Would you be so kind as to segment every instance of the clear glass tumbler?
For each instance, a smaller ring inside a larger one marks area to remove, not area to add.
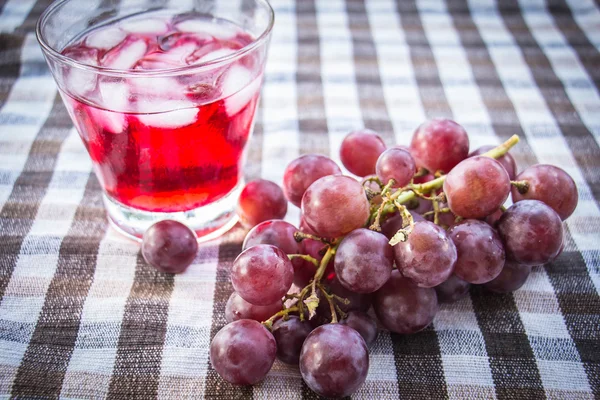
[[[151,224],[164,219],[178,220],[195,230],[200,240],[217,237],[236,223],[235,206],[242,187],[246,145],[252,133],[274,16],[273,11],[266,0],[164,0],[138,1],[134,0],[102,1],[61,0],[54,3],[41,15],[37,27],[37,36],[67,109],[91,157],[95,172],[101,184],[109,219],[120,231],[139,239]]]

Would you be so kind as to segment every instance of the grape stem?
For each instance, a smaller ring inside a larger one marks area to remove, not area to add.
[[[293,306],[288,308],[280,311],[275,314],[268,319],[262,322],[262,323],[267,329],[272,330],[273,322],[277,319],[281,317],[284,317],[290,314],[290,313],[299,311],[299,307],[295,306]]]
[[[529,190],[530,186],[529,182],[525,180],[520,180],[522,181],[511,181],[511,185],[515,187],[521,195],[522,194],[526,194]]]
[[[333,301],[334,296],[328,293],[327,292],[323,287],[321,283],[320,284],[319,282],[318,287],[329,304],[330,310],[332,317],[331,323],[336,323],[338,322],[337,313],[335,308],[334,299]]]
[[[319,261],[311,256],[310,255],[298,254],[289,254],[288,257],[291,260],[298,258],[300,258],[311,263],[317,268],[319,267]]]
[[[330,244],[331,242],[330,240],[326,238],[322,238],[311,234],[302,232],[300,231],[296,231],[293,236],[296,241],[297,242],[301,242],[306,239],[309,239],[322,242],[326,244]]]

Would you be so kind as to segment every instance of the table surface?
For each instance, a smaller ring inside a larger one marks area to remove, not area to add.
[[[419,334],[407,336],[381,333],[370,354],[371,364],[368,379],[353,399],[527,398],[582,399],[600,398],[600,93],[600,6],[591,0],[512,1],[474,0],[423,1],[405,0],[272,0],[276,17],[264,87],[246,170],[247,179],[263,177],[280,183],[285,165],[302,153],[324,153],[339,161],[339,145],[346,132],[363,126],[377,130],[388,144],[407,144],[415,127],[429,117],[450,117],[466,127],[473,148],[489,143],[496,144],[515,133],[523,140],[513,152],[520,170],[537,162],[558,164],[573,176],[579,188],[579,207],[565,224],[566,251],[554,263],[535,268],[525,286],[513,294],[495,295],[476,289],[459,303],[442,306],[431,327]],[[87,155],[67,115],[35,39],[34,24],[49,0],[2,0],[0,11],[0,398],[220,398],[316,398],[302,382],[298,369],[276,362],[269,376],[255,387],[237,388],[223,382],[209,365],[209,341],[224,324],[224,305],[232,290],[228,276],[233,259],[240,252],[244,231],[238,227],[219,239],[202,246],[193,265],[181,276],[162,274],[145,265],[136,244],[122,238],[108,226],[102,205],[100,188]],[[299,211],[291,204],[287,219],[297,224]]]

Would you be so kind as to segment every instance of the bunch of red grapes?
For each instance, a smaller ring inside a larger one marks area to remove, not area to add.
[[[579,198],[574,180],[559,167],[537,164],[517,174],[515,161],[507,151],[519,141],[515,135],[500,146],[484,146],[469,154],[469,139],[463,127],[450,120],[429,120],[417,128],[409,146],[387,147],[374,131],[363,130],[350,133],[342,143],[340,157],[346,169],[363,179],[345,176],[333,160],[321,155],[304,155],[292,161],[284,172],[283,189],[271,181],[255,180],[244,188],[238,206],[240,221],[251,228],[230,273],[234,291],[226,304],[227,325],[215,335],[210,347],[211,364],[223,379],[235,385],[252,385],[264,379],[275,359],[299,366],[303,379],[312,390],[325,397],[342,397],[354,393],[366,379],[369,365],[368,348],[377,338],[378,326],[400,334],[413,334],[429,326],[442,302],[453,302],[467,295],[472,285],[481,285],[493,292],[512,292],[523,285],[533,267],[553,261],[563,251],[563,221],[573,213]],[[142,251],[148,262],[168,272],[179,272],[190,264],[197,247],[192,232],[182,225],[165,220],[147,231]],[[299,229],[284,220],[288,201],[302,209]],[[166,237],[184,250],[178,257],[159,253]],[[174,227],[159,227],[170,223],[182,232],[168,233]],[[510,194],[514,204],[507,208],[503,206]]]

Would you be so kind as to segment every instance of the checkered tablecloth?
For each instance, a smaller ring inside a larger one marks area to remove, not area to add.
[[[339,162],[339,145],[346,132],[363,126],[377,130],[388,144],[407,144],[415,127],[429,117],[452,117],[469,131],[472,149],[487,143],[496,144],[516,133],[523,140],[513,152],[520,169],[537,162],[558,164],[573,176],[579,188],[579,207],[566,223],[566,251],[552,264],[535,268],[525,286],[514,294],[494,295],[475,288],[465,300],[443,306],[429,329],[411,336],[382,333],[372,349],[368,379],[353,399],[539,399],[600,399],[600,6],[591,0],[428,0],[272,0],[276,18],[263,92],[245,173],[248,179],[263,177],[280,183],[286,163],[303,153],[323,153]],[[101,191],[88,157],[60,99],[35,38],[33,26],[49,0],[0,0],[0,398],[128,398],[316,399],[301,379],[298,369],[276,362],[266,380],[253,387],[237,388],[223,382],[209,364],[208,351],[211,338],[224,324],[224,305],[232,290],[228,276],[233,259],[240,252],[244,231],[238,227],[216,241],[203,245],[192,267],[180,276],[159,273],[143,263],[138,245],[123,238],[108,226],[101,200]],[[299,211],[291,204],[287,219],[297,224]]]

